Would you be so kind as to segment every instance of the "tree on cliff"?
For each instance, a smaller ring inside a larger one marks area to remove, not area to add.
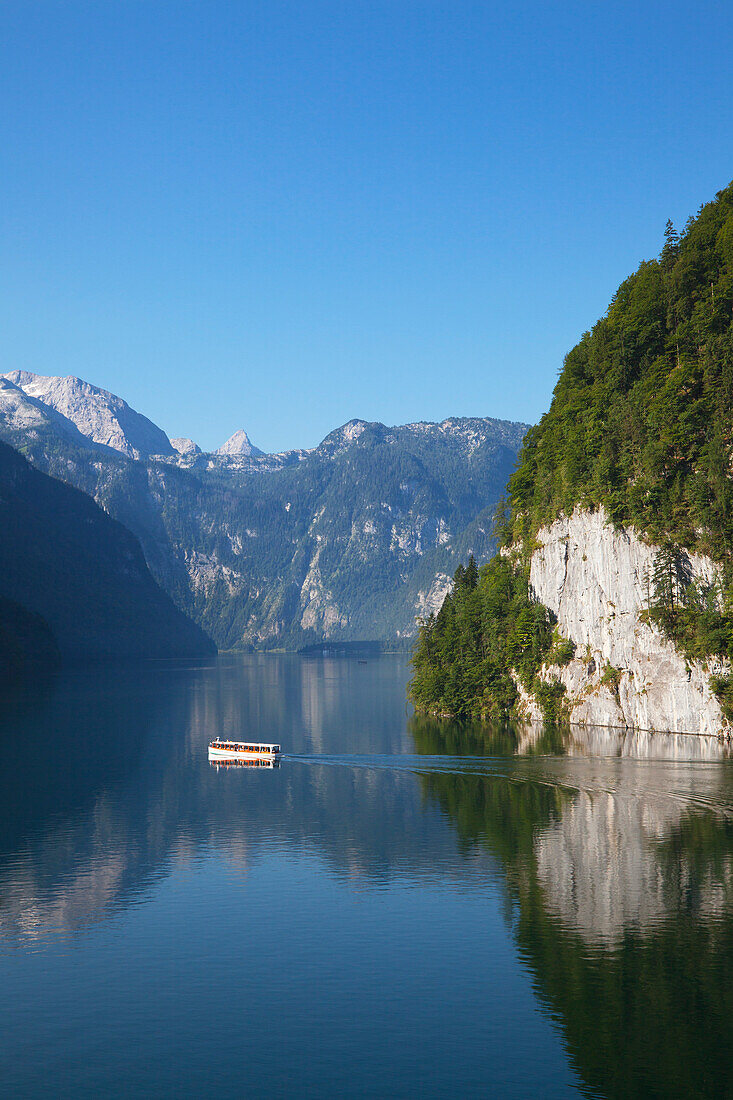
[[[655,607],[671,615],[686,604],[688,591],[692,581],[692,568],[689,555],[670,539],[666,539],[659,548],[654,558],[651,580]]]

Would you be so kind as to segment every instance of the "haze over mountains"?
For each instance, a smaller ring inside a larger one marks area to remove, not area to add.
[[[83,493],[34,469],[13,449],[0,442],[0,673],[22,671],[24,665],[55,663],[58,657],[73,661],[105,658],[186,656],[214,651],[203,631],[181,613],[153,579],[136,538]]]
[[[15,371],[0,377],[0,437],[23,453],[35,466],[85,491],[138,537],[153,575],[181,609],[205,629],[220,647],[292,647],[324,640],[400,640],[414,635],[416,616],[438,608],[457,563],[471,551],[482,561],[493,551],[492,514],[513,467],[527,425],[485,418],[450,418],[439,424],[418,423],[392,428],[355,419],[333,432],[316,448],[267,455],[255,448],[242,428],[214,453],[203,453],[193,441],[169,436],[119,397],[76,378],[46,377]]]

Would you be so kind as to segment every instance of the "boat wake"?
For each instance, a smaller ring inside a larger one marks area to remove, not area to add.
[[[470,776],[523,783],[532,783],[567,790],[569,794],[607,795],[632,801],[675,803],[686,809],[706,810],[733,820],[733,761],[712,762],[569,756],[523,756],[503,757],[400,754],[294,754],[283,754],[283,762],[325,767],[344,767],[421,775],[436,774]]]

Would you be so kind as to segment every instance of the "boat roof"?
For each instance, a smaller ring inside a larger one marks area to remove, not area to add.
[[[231,744],[251,746],[275,747],[279,747],[279,743],[269,743],[262,741],[247,742],[231,738],[216,738],[210,743],[215,744]]]

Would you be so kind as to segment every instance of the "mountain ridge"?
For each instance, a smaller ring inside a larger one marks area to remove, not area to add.
[[[132,458],[138,458],[154,454],[171,454],[173,449],[166,433],[146,417],[132,409],[124,400],[75,376],[44,376],[16,369],[1,376],[16,386],[28,396],[68,420],[92,443],[112,448]]]
[[[41,469],[87,492],[140,539],[149,567],[166,592],[224,648],[243,646],[298,648],[324,639],[398,641],[414,634],[416,616],[435,606],[447,589],[458,556],[470,547],[482,561],[492,550],[491,515],[512,470],[526,425],[486,418],[448,418],[438,424],[421,422],[395,427],[354,419],[327,435],[318,447],[273,455],[204,453],[182,440],[166,454],[135,458],[70,431],[26,397],[28,409],[17,411],[24,393],[15,386],[10,410],[10,382],[0,380],[0,435]]]

